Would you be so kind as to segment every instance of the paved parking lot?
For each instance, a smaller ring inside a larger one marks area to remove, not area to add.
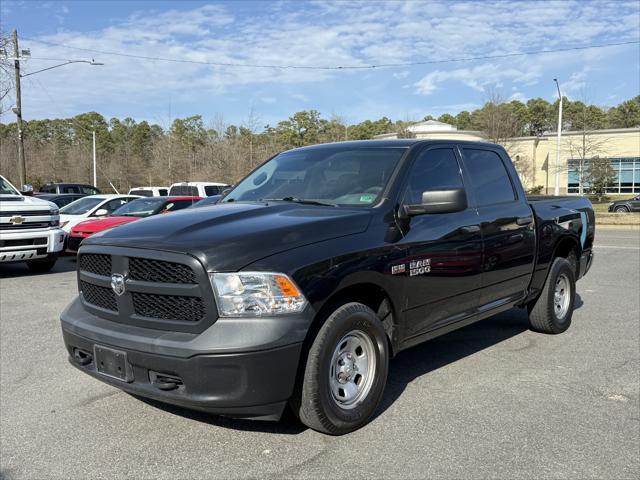
[[[276,423],[229,420],[142,401],[76,371],[67,362],[57,315],[76,294],[74,259],[64,258],[50,274],[32,275],[21,265],[3,266],[0,275],[0,477],[11,478],[290,478],[338,477],[343,478],[638,478],[640,474],[640,231],[599,230],[597,234],[597,258],[591,273],[578,284],[579,303],[571,330],[560,336],[548,336],[529,332],[523,311],[513,310],[401,353],[392,363],[386,395],[376,418],[366,428],[342,437],[329,437],[304,428],[289,419]]]

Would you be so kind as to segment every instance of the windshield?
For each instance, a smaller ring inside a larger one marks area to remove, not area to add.
[[[355,206],[368,206],[377,202],[398,162],[407,148],[387,147],[375,147],[329,146],[329,147],[295,150],[283,153],[275,157],[260,167],[238,184],[225,198],[222,202],[237,201],[253,201],[281,199],[291,201],[313,201],[338,205]]]
[[[20,195],[11,185],[9,182],[4,179],[5,178],[0,177],[0,195]]]
[[[86,213],[93,208],[99,204],[104,201],[104,198],[88,197],[84,197],[75,201],[60,209],[60,214],[71,215],[81,215]]]
[[[116,209],[111,215],[114,216],[129,216],[144,217],[156,214],[166,201],[166,199],[157,197],[155,198],[143,198],[134,200]]]

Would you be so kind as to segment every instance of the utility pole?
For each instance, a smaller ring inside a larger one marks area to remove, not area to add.
[[[560,182],[560,148],[562,125],[562,117],[563,99],[560,90],[558,80],[554,77],[554,81],[556,84],[559,97],[559,110],[558,119],[557,138],[557,142],[555,172],[555,196],[559,196]]]
[[[15,28],[13,32],[14,58],[16,96],[16,107],[14,111],[17,117],[16,121],[18,134],[18,165],[20,189],[21,191],[26,183],[26,168],[24,146],[24,140],[22,124],[21,95],[19,51],[17,30]]]
[[[92,132],[93,150],[93,186],[97,188],[97,183],[96,162],[96,135],[95,128]]]

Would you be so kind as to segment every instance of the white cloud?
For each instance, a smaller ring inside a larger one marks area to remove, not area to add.
[[[559,48],[564,46],[636,38],[638,30],[638,4],[634,2],[582,2],[578,0],[551,2],[514,1],[454,2],[393,1],[385,5],[377,2],[365,3],[315,2],[300,6],[290,3],[264,3],[250,16],[238,14],[232,4],[203,6],[195,8],[140,12],[124,20],[114,21],[101,30],[86,32],[67,30],[35,38],[41,40],[83,48],[154,57],[165,57],[206,62],[311,66],[385,64],[420,60],[435,61],[512,52]],[[34,57],[67,58],[94,58],[105,63],[104,67],[74,66],[53,70],[38,76],[64,112],[52,111],[50,102],[40,88],[29,90],[27,102],[35,116],[62,115],[92,108],[98,98],[101,104],[166,104],[169,94],[174,102],[198,101],[246,86],[262,86],[281,90],[312,83],[319,85],[337,77],[355,89],[364,78],[363,72],[292,69],[233,68],[155,61],[81,51],[24,41]],[[446,63],[409,68],[374,71],[387,73],[387,78],[404,79],[412,75],[423,75],[412,87],[420,94],[426,96],[462,85],[477,93],[498,85],[525,87],[540,81],[557,65],[575,63],[575,72],[580,70],[580,63],[594,65],[601,61],[603,51],[584,51],[476,62]],[[52,64],[34,59],[25,66],[32,71]],[[289,97],[309,102],[309,94],[294,93]],[[567,88],[578,88],[578,77],[568,82]],[[262,99],[274,97],[273,91],[266,91]]]

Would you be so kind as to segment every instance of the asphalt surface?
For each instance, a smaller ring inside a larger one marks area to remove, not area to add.
[[[342,437],[329,437],[304,428],[290,419],[275,423],[231,420],[145,402],[83,375],[67,363],[57,316],[76,294],[75,263],[70,257],[59,262],[52,274],[32,275],[21,265],[2,266],[0,284],[0,477],[11,478],[372,478],[640,478],[640,231],[599,230],[597,234],[596,262],[589,275],[578,284],[578,306],[570,330],[559,336],[531,333],[522,310],[510,311],[401,353],[391,364],[386,394],[375,419],[363,429]]]

